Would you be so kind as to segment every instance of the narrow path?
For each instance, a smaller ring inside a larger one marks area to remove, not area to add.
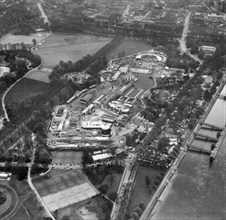
[[[27,180],[30,187],[36,195],[38,200],[45,210],[48,215],[48,218],[49,216],[52,220],[56,220],[55,219],[51,213],[48,209],[46,205],[41,198],[35,187],[32,182],[31,177],[31,165],[28,169],[28,173]],[[33,155],[31,163],[32,164],[34,163],[35,155],[35,147],[33,150]]]
[[[44,22],[50,24],[50,23],[46,14],[45,11],[44,11],[42,6],[40,2],[38,3],[37,4],[37,5],[40,11],[41,15],[44,19]]]
[[[128,4],[122,15],[122,18],[123,16],[124,18],[129,11],[131,6],[132,5]]]

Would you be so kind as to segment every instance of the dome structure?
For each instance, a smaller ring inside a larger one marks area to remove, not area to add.
[[[129,71],[123,78],[124,80],[129,81],[137,81],[137,77],[136,77],[132,74],[133,73]]]

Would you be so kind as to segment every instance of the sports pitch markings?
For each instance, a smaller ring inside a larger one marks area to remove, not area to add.
[[[135,98],[142,92],[143,92],[143,89],[140,89],[134,88],[130,90],[126,95],[126,97]]]
[[[61,208],[67,207],[67,206],[87,199],[94,196],[98,193],[82,174],[82,173],[77,170],[74,170],[69,172],[63,172],[55,175],[48,179],[44,179],[34,180],[34,184],[37,190],[43,201],[51,212]]]

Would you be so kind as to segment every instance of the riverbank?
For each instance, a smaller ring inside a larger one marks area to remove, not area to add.
[[[218,156],[211,167],[209,163],[209,157],[203,154],[199,154],[185,151],[183,161],[181,160],[180,167],[178,163],[178,168],[171,179],[171,181],[160,196],[158,201],[155,206],[151,212],[149,212],[148,219],[168,219],[169,215],[173,219],[180,219],[190,216],[188,217],[194,216],[194,219],[200,219],[194,215],[207,217],[209,217],[204,219],[212,219],[210,217],[217,216],[222,213],[213,213],[209,216],[205,214],[200,213],[196,214],[193,212],[191,216],[187,214],[193,205],[190,203],[194,203],[193,198],[189,195],[195,193],[195,197],[198,202],[196,203],[201,206],[203,210],[207,211],[206,206],[210,207],[211,202],[208,203],[208,199],[206,200],[203,198],[211,196],[209,193],[205,194],[204,186],[206,186],[206,190],[210,190],[214,192],[214,195],[212,195],[216,200],[221,197],[219,192],[216,194],[214,189],[207,187],[210,181],[214,181],[208,177],[214,175],[212,170],[216,167],[221,167],[221,169],[214,173],[222,173],[223,164],[222,163],[222,158],[225,152],[225,141],[226,143],[225,131],[223,131],[224,136],[219,142],[220,146]],[[223,90],[226,82],[223,82],[216,93],[214,97],[208,106],[202,121],[205,121],[210,113],[218,97],[218,93]],[[187,142],[192,143],[194,137],[192,133]],[[180,207],[181,212],[175,213],[174,211],[175,207]],[[201,127],[199,123],[195,128],[194,131],[198,131]],[[220,187],[219,182],[214,179],[215,184],[218,188]],[[175,201],[175,196],[180,197],[180,201]],[[198,183],[193,186],[194,181]],[[222,180],[220,174],[218,178]],[[189,193],[184,196],[184,192]],[[168,201],[172,201],[171,205]],[[221,188],[221,194],[223,191]]]
[[[188,132],[183,142],[182,149],[180,153],[167,173],[148,205],[141,217],[141,219],[150,219],[154,212],[155,213],[159,206],[161,202],[161,201],[165,201],[166,195],[167,195],[171,192],[169,190],[172,185],[172,182],[176,175],[178,167],[179,167],[187,153],[188,149],[186,144],[191,144],[194,139],[193,131],[194,132],[198,131],[201,127],[199,123],[189,132]],[[218,88],[214,96],[209,104],[206,109],[205,113],[200,121],[205,121],[214,105],[219,95],[224,88],[225,84],[224,80],[221,85]]]

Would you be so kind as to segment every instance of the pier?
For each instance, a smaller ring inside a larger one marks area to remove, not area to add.
[[[208,141],[218,142],[218,138],[213,137],[206,135],[196,132],[193,133],[195,137],[196,138],[204,139]]]
[[[215,148],[214,149],[211,153],[210,157],[210,161],[213,161],[216,157],[220,147],[222,145],[224,138],[226,134],[226,127],[222,132],[217,143],[216,144]]]
[[[218,98],[221,99],[222,99],[226,101],[226,95],[220,94],[219,94]]]
[[[206,154],[211,155],[211,152],[213,151],[206,149],[190,144],[187,144],[188,150],[193,151],[194,151]]]
[[[208,129],[217,131],[221,131],[225,128],[214,125],[204,122],[200,122],[200,126],[201,125],[203,129]],[[203,127],[204,126],[206,127]]]

